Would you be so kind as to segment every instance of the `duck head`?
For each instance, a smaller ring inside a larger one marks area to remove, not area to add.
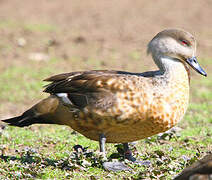
[[[162,65],[160,61],[157,61],[160,59],[164,57],[168,58],[171,60],[175,59],[185,64],[186,63],[189,65],[196,71],[202,75],[207,76],[206,72],[202,69],[197,60],[196,55],[196,41],[194,37],[189,33],[185,31],[177,29],[169,29],[158,33],[150,42],[148,45],[148,51],[147,49],[148,54],[151,54],[155,62],[158,66],[161,70],[162,69]]]

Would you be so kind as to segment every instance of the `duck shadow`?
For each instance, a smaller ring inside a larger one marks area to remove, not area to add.
[[[80,168],[85,166],[81,162],[85,160],[90,162],[90,167],[96,167],[102,169],[103,169],[103,163],[102,158],[96,157],[90,154],[91,155],[88,154],[82,158],[78,158],[76,155],[73,159],[73,157],[69,157],[58,159],[53,159],[42,157],[35,155],[27,154],[23,154],[25,155],[20,155],[20,157],[13,155],[0,155],[0,160],[4,161],[5,162],[11,162],[11,161],[15,163],[16,162],[21,163],[24,167],[25,165],[36,166],[41,168],[45,168],[51,166],[54,168],[57,168],[63,170],[67,170],[82,169]],[[114,153],[108,158],[111,159],[116,159],[120,158],[120,154],[118,153]]]
[[[46,158],[42,158],[38,156],[30,155],[24,155],[20,157],[14,156],[8,156],[2,155],[1,154],[0,159],[6,162],[13,161],[17,161],[21,163],[22,164],[33,164],[49,166],[57,167],[61,169],[64,169],[64,167],[60,166],[56,166],[61,162],[63,161],[64,163],[64,159],[57,160],[53,159]]]
[[[104,162],[103,158],[100,154],[89,151],[87,147],[83,147],[80,145],[75,145],[73,148],[74,150],[70,152],[70,154],[66,157],[59,159],[52,159],[44,157],[43,155],[32,149],[25,149],[23,152],[19,151],[17,155],[3,155],[5,154],[0,155],[0,160],[11,163],[11,160],[15,165],[15,162],[19,162],[16,164],[21,164],[24,166],[36,167],[45,168],[51,166],[54,168],[57,168],[63,170],[71,170],[84,168],[89,166],[92,167],[96,167],[102,169],[103,167],[103,162]],[[124,152],[122,146],[123,145],[116,145],[117,151],[119,152],[115,153],[112,153],[108,159],[110,161],[113,159],[118,159],[123,161],[124,157]],[[86,165],[82,163],[86,161]]]

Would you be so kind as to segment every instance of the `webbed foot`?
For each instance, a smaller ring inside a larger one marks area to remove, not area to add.
[[[140,161],[135,159],[137,158],[133,157],[131,150],[130,151],[128,143],[123,143],[124,149],[124,158],[132,162],[137,165],[145,166],[149,166],[151,163],[151,162],[147,160],[148,161]]]
[[[133,170],[124,163],[125,162],[108,162],[104,161],[102,165],[105,170],[117,172],[115,171],[129,171]],[[124,149],[124,158],[130,161],[135,164],[139,165],[143,165],[147,166],[150,165],[150,161],[139,161],[135,159],[132,155],[131,149],[130,151],[128,143],[123,143]],[[103,154],[103,159],[107,160],[106,159],[106,153],[105,149],[106,137],[105,138],[104,134],[100,134],[99,138],[100,152],[104,153]]]

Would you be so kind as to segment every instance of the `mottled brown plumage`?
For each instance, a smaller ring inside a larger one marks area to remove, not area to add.
[[[144,77],[139,74],[129,74],[125,72],[111,71],[89,71],[85,72],[80,72],[64,75],[64,74],[51,77],[47,80],[53,82],[48,85],[44,91],[51,94],[60,93],[68,93],[68,96],[72,103],[73,104],[64,104],[68,107],[67,111],[75,111],[71,113],[74,118],[60,121],[69,126],[92,140],[98,140],[101,133],[103,133],[107,138],[107,142],[115,143],[135,141],[169,129],[175,125],[185,112],[188,101],[188,88],[189,90],[187,72],[179,72],[181,73],[178,86],[173,86],[168,77],[167,82],[163,83],[159,82],[164,80],[159,77]],[[175,91],[179,91],[178,95]]]

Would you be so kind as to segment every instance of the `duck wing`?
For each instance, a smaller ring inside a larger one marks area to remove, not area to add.
[[[126,81],[126,76],[130,76],[134,73],[122,72],[124,71],[104,70],[98,71],[81,71],[61,74],[50,77],[44,80],[52,82],[45,87],[44,92],[45,92],[62,97],[61,99],[68,104],[76,106],[79,108],[83,108],[87,106],[87,105],[97,107],[102,107],[106,108],[108,105],[112,105],[114,102],[114,95],[116,91],[123,90],[123,86],[127,86]]]

